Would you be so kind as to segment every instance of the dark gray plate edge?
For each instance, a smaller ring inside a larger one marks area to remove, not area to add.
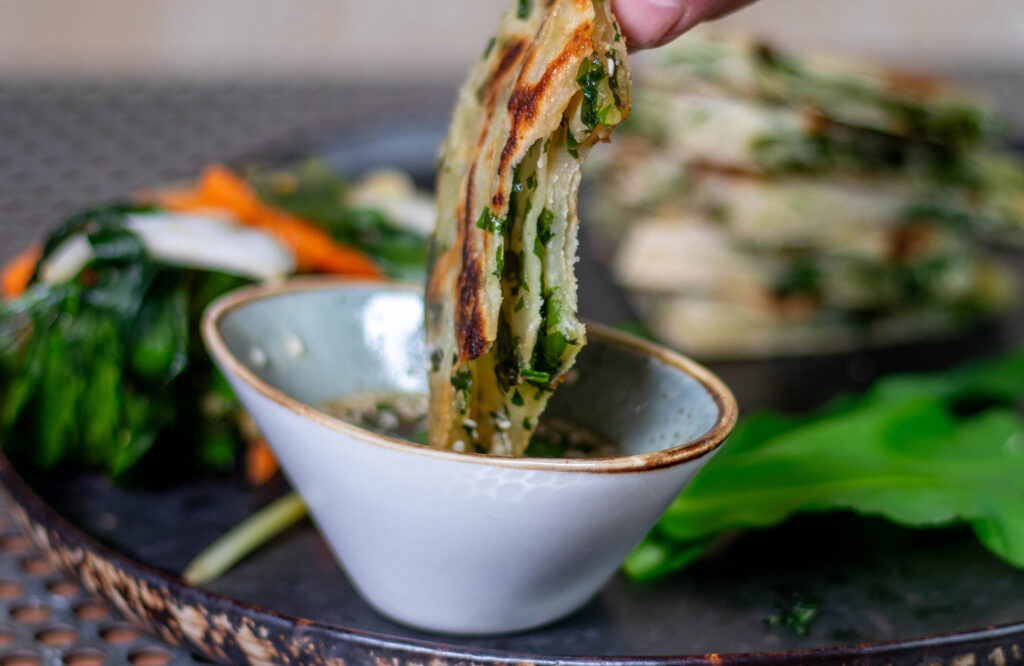
[[[447,643],[417,640],[357,630],[290,616],[184,584],[180,579],[139,563],[97,542],[67,521],[36,494],[7,458],[0,456],[0,489],[17,524],[49,559],[79,580],[86,590],[104,599],[127,619],[143,626],[164,641],[216,661],[235,664],[364,664],[451,666],[526,664],[541,666],[603,664],[614,666],[669,664],[682,666],[795,664],[830,666],[838,664],[921,664],[1018,663],[1024,660],[1024,622],[900,641],[783,652],[663,656],[612,657],[590,656],[553,657],[464,648]]]

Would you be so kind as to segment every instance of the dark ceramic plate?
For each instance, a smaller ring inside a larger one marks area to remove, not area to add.
[[[397,625],[375,614],[358,597],[310,524],[297,526],[204,590],[186,587],[175,578],[199,549],[286,488],[281,480],[254,492],[238,478],[197,480],[160,489],[116,489],[97,476],[49,477],[27,483],[8,462],[0,460],[0,477],[19,519],[42,545],[129,618],[149,626],[160,637],[218,661],[250,663],[502,664],[506,663],[843,664],[1004,664],[1024,661],[1024,575],[985,553],[966,530],[910,531],[876,520],[844,515],[801,518],[775,530],[738,535],[681,575],[652,584],[635,584],[617,576],[584,609],[553,625],[518,635],[479,638],[437,637]],[[859,389],[880,373],[947,366],[954,359],[990,352],[1024,337],[1024,312],[960,341],[821,358],[723,364],[713,367],[734,389],[743,407],[809,408],[839,391]],[[429,181],[442,125],[431,124],[326,140],[274,156],[276,162],[312,153],[352,173],[374,165],[398,165]],[[581,312],[592,319],[614,323],[632,318],[623,299],[592,260],[580,264]],[[804,633],[774,621],[798,605],[816,608],[817,616]]]

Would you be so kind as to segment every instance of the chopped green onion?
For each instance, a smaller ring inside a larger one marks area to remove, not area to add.
[[[532,383],[549,384],[551,380],[551,374],[547,372],[532,370],[534,369],[522,369],[521,372],[522,376]]]
[[[495,233],[500,234],[504,232],[505,220],[492,214],[489,207],[484,207],[476,223],[476,227]]]

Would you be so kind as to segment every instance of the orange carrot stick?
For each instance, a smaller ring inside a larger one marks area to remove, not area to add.
[[[139,197],[143,201],[155,200],[165,209],[178,212],[195,212],[211,206],[205,202],[194,188],[175,189],[161,190],[155,193],[145,192]]]
[[[0,292],[6,298],[16,298],[23,294],[27,287],[42,253],[42,247],[37,244],[33,244],[21,252],[8,262],[0,272]]]
[[[223,165],[212,165],[204,169],[199,181],[197,189],[200,198],[210,205],[226,208],[235,212],[244,222],[258,217],[268,208],[244,179]]]
[[[157,202],[168,209],[182,211],[194,211],[206,208],[228,209],[243,224],[260,228],[272,234],[295,252],[299,270],[333,273],[369,277],[380,277],[384,274],[367,255],[357,249],[338,243],[324,230],[284,211],[264,203],[246,181],[228,168],[221,165],[212,165],[204,170],[195,189],[191,191],[176,190],[158,195]]]
[[[254,487],[260,487],[276,474],[279,467],[275,456],[264,438],[258,438],[247,442],[245,454],[245,472],[248,482]]]

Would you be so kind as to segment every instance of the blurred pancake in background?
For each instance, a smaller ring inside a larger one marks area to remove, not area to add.
[[[948,337],[999,314],[1015,302],[1016,287],[1009,271],[997,260],[993,245],[1018,245],[1024,237],[1024,166],[1005,146],[1004,126],[995,108],[981,96],[948,83],[833,57],[791,55],[760,42],[690,34],[636,62],[633,113],[616,142],[594,154],[588,223],[594,228],[599,250],[655,337],[704,359],[814,354]]]

